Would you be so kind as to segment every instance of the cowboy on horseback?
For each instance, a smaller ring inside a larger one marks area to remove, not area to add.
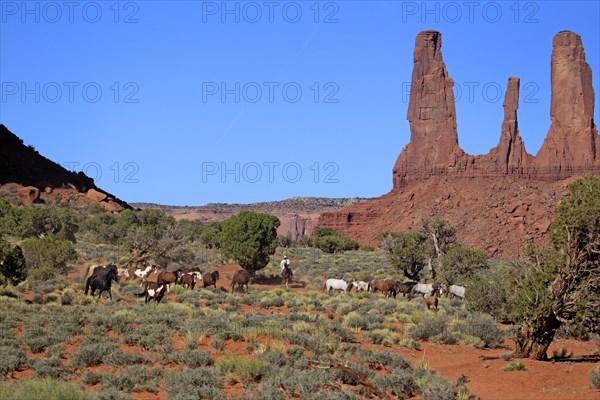
[[[286,254],[280,264],[280,274],[283,278],[283,273],[286,267],[289,267],[290,263],[290,261],[287,256]]]

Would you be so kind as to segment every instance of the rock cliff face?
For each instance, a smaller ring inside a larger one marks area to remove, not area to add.
[[[500,140],[498,146],[492,149],[488,156],[495,168],[494,171],[502,174],[524,174],[531,164],[532,157],[526,151],[518,130],[517,114],[519,95],[519,78],[515,77],[510,77],[508,83],[505,100],[503,104],[504,110],[504,117],[502,125]]]
[[[590,66],[585,60],[585,55],[581,37],[575,33],[567,31],[557,33],[553,40],[553,48],[551,62],[551,79],[552,95],[550,112],[552,123],[550,129],[542,146],[536,157],[535,164],[541,170],[547,169],[558,175],[567,175],[572,171],[585,170],[588,166],[597,165],[600,159],[600,139],[593,119],[594,107],[594,91],[592,85],[592,72]]]
[[[435,31],[424,31],[417,35],[414,54],[414,66],[412,76],[410,96],[407,115],[411,132],[411,140],[401,153],[394,167],[394,186],[401,185],[414,173],[425,173],[433,166],[447,170],[459,169],[466,155],[459,146],[456,125],[456,118],[453,89],[454,81],[449,77],[442,58],[441,47],[442,43],[441,34]]]
[[[509,175],[550,180],[563,179],[573,174],[598,171],[600,167],[600,139],[593,120],[594,104],[591,69],[585,60],[585,54],[580,36],[575,33],[566,31],[558,33],[554,38],[551,65],[552,96],[551,111],[552,124],[545,141],[537,156],[529,155],[519,134],[517,116],[519,93],[519,77],[509,77],[504,104],[504,117],[499,144],[486,155],[472,156],[465,153],[458,145],[454,99],[452,90],[453,82],[449,76],[442,58],[440,32],[425,31],[418,34],[415,43],[413,72],[407,117],[411,132],[410,141],[400,154],[393,168],[393,186],[395,190],[413,182],[441,175],[477,177]]]
[[[519,95],[519,77],[509,77],[504,104],[504,116],[498,145],[485,155],[470,156],[459,147],[451,79],[442,58],[440,32],[424,31],[416,36],[410,98],[407,115],[411,132],[410,141],[401,152],[393,168],[393,188],[390,193],[336,212],[322,214],[317,224],[348,232],[349,236],[363,244],[377,245],[377,235],[383,231],[412,229],[419,216],[438,216],[449,220],[456,228],[460,237],[471,246],[485,250],[489,255],[502,258],[515,256],[526,240],[543,241],[555,207],[565,195],[567,184],[577,177],[591,174],[600,175],[600,138],[593,120],[594,104],[591,69],[587,63],[581,39],[576,33],[565,31],[555,34],[551,59],[551,80],[552,94],[550,115],[553,123],[537,156],[529,155],[519,134],[517,114]]]

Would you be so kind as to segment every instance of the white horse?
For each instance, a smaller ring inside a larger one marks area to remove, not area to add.
[[[327,292],[328,293],[329,293],[331,289],[336,290],[341,290],[345,293],[348,293],[348,291],[354,283],[349,283],[342,279],[334,279],[330,278],[332,279],[327,279],[325,283],[325,288]]]
[[[359,291],[368,291],[368,282],[360,281],[355,281],[355,279],[352,283],[352,284],[356,289],[357,293]]]
[[[459,297],[462,299],[466,298],[465,297],[465,286],[451,285],[448,289],[449,294],[451,298],[456,297],[454,296]]]
[[[438,292],[440,289],[439,285],[429,284],[417,283],[414,288],[415,293],[419,293],[423,295],[427,294],[431,294],[434,289],[435,288]]]
[[[144,279],[152,269],[154,267],[150,265],[143,269],[139,268],[134,271],[134,275],[140,278]]]

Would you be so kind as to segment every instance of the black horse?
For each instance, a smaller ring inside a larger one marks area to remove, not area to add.
[[[395,298],[396,297],[396,293],[402,293],[405,298],[407,294],[409,302],[412,298],[414,298],[415,293],[414,289],[417,283],[418,282],[404,282],[396,281],[395,284],[393,297]]]
[[[111,287],[111,283],[113,280],[118,283],[118,272],[116,264],[110,264],[102,268],[96,268],[91,276],[87,279],[85,289],[85,295],[87,295],[90,288],[92,297],[94,297],[94,293],[98,288],[99,290],[98,298],[100,298],[103,291],[107,291],[111,300],[112,300]]]

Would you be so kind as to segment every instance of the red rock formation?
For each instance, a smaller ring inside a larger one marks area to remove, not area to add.
[[[593,120],[594,106],[594,91],[592,85],[592,72],[590,66],[585,60],[585,54],[581,38],[578,34],[567,31],[563,31],[554,36],[551,63],[551,80],[552,94],[550,111],[552,123],[545,140],[536,157],[535,164],[541,170],[551,169],[554,173],[569,174],[571,170],[584,170],[600,161],[600,138]]]
[[[18,198],[28,204],[34,202],[56,201],[57,197],[68,204],[86,205],[95,202],[107,203],[109,194],[96,186],[93,180],[82,172],[77,173],[69,171],[60,165],[46,158],[37,152],[33,147],[24,145],[22,140],[7,129],[4,125],[0,123],[0,188],[7,188],[16,185]],[[110,200],[113,204],[105,206],[112,211],[132,208],[129,204],[114,197]]]
[[[503,105],[504,109],[504,117],[502,125],[500,140],[498,146],[490,150],[488,157],[492,160],[498,172],[506,174],[519,174],[524,173],[531,162],[531,156],[526,152],[524,144],[519,134],[518,128],[517,113],[519,97],[519,87],[520,79],[516,77],[510,77],[508,83],[505,98]]]
[[[425,31],[418,34],[416,39],[410,98],[407,116],[411,131],[410,141],[400,154],[393,168],[394,189],[399,189],[413,182],[441,175],[477,177],[484,176],[512,175],[549,180],[564,179],[576,173],[597,173],[600,169],[600,138],[593,120],[594,104],[594,91],[592,85],[591,70],[585,59],[584,49],[579,35],[565,30],[554,36],[552,58],[552,96],[551,111],[552,125],[544,143],[536,158],[526,152],[518,130],[517,114],[519,94],[519,79],[514,77],[509,79],[504,105],[504,118],[499,145],[490,151],[487,155],[473,156],[466,154],[458,145],[452,80],[448,75],[441,51],[441,33],[433,31]]]
[[[400,154],[394,166],[393,173],[394,187],[404,185],[413,174],[420,174],[434,168],[453,169],[460,165],[466,155],[458,145],[454,94],[452,89],[454,84],[453,80],[449,77],[442,57],[441,48],[442,42],[440,33],[435,31],[425,31],[417,34],[414,53],[414,63],[407,117],[409,121],[411,133],[410,141]]]
[[[31,186],[27,186],[25,187],[21,187],[16,190],[16,194],[18,199],[25,204],[31,204],[35,202],[39,199],[40,195],[39,189]]]
[[[417,34],[408,116],[411,132],[410,141],[402,151],[393,168],[393,190],[386,195],[350,206],[342,210],[321,215],[317,225],[342,230],[363,245],[376,245],[379,232],[414,229],[417,217],[424,216],[446,218],[457,230],[458,236],[470,246],[484,250],[491,256],[502,258],[515,258],[526,241],[543,242],[555,209],[566,192],[567,184],[578,177],[588,174],[600,175],[600,138],[593,120],[594,100],[590,67],[585,60],[581,38],[573,32],[561,32],[554,36],[552,58],[552,96],[551,111],[552,125],[544,143],[536,157],[527,154],[518,129],[517,113],[519,93],[519,78],[509,78],[504,107],[504,115],[499,144],[486,155],[469,156],[458,145],[452,81],[448,76],[441,54],[441,37],[438,32],[427,31]]]

